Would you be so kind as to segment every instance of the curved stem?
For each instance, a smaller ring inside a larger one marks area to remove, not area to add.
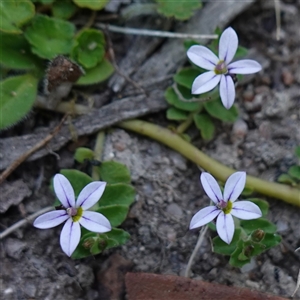
[[[96,138],[96,143],[94,149],[94,159],[101,161],[102,159],[103,150],[105,139],[105,132],[103,131],[99,131]],[[96,181],[100,179],[99,168],[94,166],[93,166],[92,171],[92,175],[91,177]]]
[[[210,173],[218,179],[224,182],[233,173],[237,171],[230,168],[211,158],[173,132],[167,129],[144,121],[136,120],[130,120],[118,124],[119,127],[133,131],[149,137],[166,145],[178,152]],[[260,193],[270,197],[273,197],[294,205],[300,206],[300,190],[287,185],[267,181],[248,175],[247,176],[246,186]]]

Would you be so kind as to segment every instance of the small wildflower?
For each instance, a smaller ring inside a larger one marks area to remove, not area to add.
[[[220,94],[221,100],[225,108],[229,109],[233,105],[235,98],[235,89],[233,77],[237,74],[252,74],[258,72],[262,69],[261,65],[256,61],[247,59],[238,61],[231,63],[231,62],[235,55],[238,47],[238,38],[236,33],[230,26],[221,35],[219,43],[219,58],[209,49],[207,47],[195,45],[190,48],[187,52],[188,58],[196,65],[209,71],[198,76],[194,81],[192,87],[192,94],[200,94],[205,93],[213,89],[220,83]]]
[[[45,229],[54,227],[66,221],[60,236],[60,243],[63,251],[70,257],[78,245],[80,240],[81,232],[80,225],[93,232],[103,233],[111,230],[111,225],[109,221],[106,217],[99,213],[87,210],[97,203],[102,195],[106,186],[106,182],[96,181],[88,184],[80,193],[75,203],[75,193],[70,183],[66,177],[60,174],[55,174],[53,181],[54,190],[57,197],[62,204],[62,209],[46,213],[40,216],[34,221],[33,225],[38,228]]]
[[[257,205],[249,201],[239,201],[235,202],[244,189],[246,180],[246,172],[236,172],[229,177],[226,182],[223,195],[217,182],[210,173],[203,172],[200,177],[202,185],[206,193],[215,205],[206,207],[195,214],[190,223],[190,230],[204,225],[217,218],[216,223],[217,232],[221,239],[228,244],[230,244],[232,240],[234,232],[234,225],[233,216],[245,220],[256,219],[262,216],[260,209]]]

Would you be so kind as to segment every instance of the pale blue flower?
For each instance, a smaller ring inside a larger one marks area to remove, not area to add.
[[[44,214],[40,216],[34,221],[33,225],[38,228],[45,229],[54,227],[66,221],[65,225],[63,227],[60,237],[60,243],[63,251],[70,257],[78,245],[80,240],[81,232],[80,225],[93,232],[102,233],[107,232],[111,230],[111,225],[108,219],[102,214],[92,211],[87,210],[100,200],[106,186],[106,182],[96,181],[89,184],[83,188],[75,202],[75,193],[68,179],[61,174],[55,174],[53,181],[53,185],[55,193],[62,205],[63,209],[52,211]]]
[[[209,173],[203,172],[200,177],[202,185],[206,193],[215,205],[206,207],[195,214],[190,223],[190,230],[204,225],[217,218],[216,225],[217,232],[221,239],[228,244],[231,243],[234,233],[234,224],[232,215],[240,219],[247,220],[260,218],[262,215],[260,208],[255,204],[249,201],[236,201],[244,189],[246,180],[246,172],[237,172],[232,174],[227,180],[225,185],[223,195],[216,180]]]
[[[261,65],[256,61],[247,59],[245,60],[241,60],[231,63],[231,62],[235,55],[238,47],[238,38],[236,33],[230,26],[221,35],[219,43],[219,58],[209,49],[207,47],[195,45],[189,48],[187,55],[190,60],[196,65],[209,71],[198,76],[194,81],[192,87],[192,94],[200,94],[205,93],[215,88],[220,82],[220,94],[221,100],[225,108],[229,109],[233,105],[235,98],[235,87],[232,75],[239,74],[250,74],[258,72],[262,69]]]

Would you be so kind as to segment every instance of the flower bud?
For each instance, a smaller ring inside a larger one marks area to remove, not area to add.
[[[265,236],[265,232],[263,230],[259,229],[257,231],[256,229],[253,233],[252,231],[251,237],[252,241],[257,242],[261,242]]]

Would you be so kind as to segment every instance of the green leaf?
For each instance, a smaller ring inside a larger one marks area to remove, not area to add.
[[[300,146],[297,146],[295,149],[295,154],[299,159],[300,157]]]
[[[262,213],[262,215],[264,218],[267,214],[269,209],[269,205],[268,202],[259,198],[248,198],[247,201],[250,201],[257,205],[260,209]]]
[[[31,1],[27,0],[11,0],[7,1],[0,1],[0,31],[13,34],[18,34],[22,33],[21,26],[30,20],[34,16],[35,12],[35,7]]]
[[[115,184],[107,184],[107,185],[99,203],[99,207],[107,206],[112,205],[125,205],[129,207],[134,201],[135,197],[135,189],[130,185],[122,183],[119,183]]]
[[[84,173],[80,171],[73,169],[63,169],[59,172],[63,175],[70,181],[71,185],[73,188],[75,193],[75,197],[78,197],[79,194],[84,187],[93,181],[91,177]]]
[[[281,183],[292,185],[295,185],[296,183],[296,182],[290,175],[286,174],[282,174],[278,177],[277,181]]]
[[[244,242],[241,240],[238,241],[237,246],[234,252],[231,254],[229,262],[232,266],[240,268],[246,264],[250,262],[251,258],[242,257],[244,258],[242,260],[240,259],[244,249]]]
[[[35,68],[40,62],[36,56],[31,53],[30,46],[26,40],[23,35],[15,35],[0,33],[0,41],[1,39],[0,48],[0,64],[4,66],[5,68],[21,70],[27,70]]]
[[[200,0],[197,1],[193,0],[178,1],[170,0],[155,0],[158,4],[157,11],[167,17],[174,17],[179,20],[186,20],[190,18],[194,13],[195,10],[201,8],[202,6]]]
[[[260,244],[264,245],[263,249],[260,253],[273,247],[277,246],[281,241],[282,240],[280,235],[272,233],[266,233],[264,238]]]
[[[290,176],[298,180],[300,180],[300,166],[293,166],[289,168],[288,173]]]
[[[242,193],[240,194],[243,196],[249,196],[253,194],[254,190],[254,189],[249,187],[245,187]]]
[[[267,233],[275,233],[277,229],[276,225],[272,223],[266,219],[262,218],[258,218],[260,219],[250,220],[242,220],[240,221],[240,225],[244,230],[247,234],[249,234],[253,232],[255,230],[260,229]]]
[[[206,140],[210,140],[213,138],[215,131],[215,126],[212,120],[209,115],[203,114],[196,114],[198,115],[194,115],[194,120],[196,127],[200,130],[202,138]]]
[[[241,229],[239,228],[235,229],[235,230],[233,238],[230,244],[225,243],[223,240],[221,240],[219,236],[217,236],[214,238],[213,239],[213,248],[215,253],[217,253],[225,255],[231,255],[235,250],[240,239],[241,233]]]
[[[38,0],[38,2],[39,2],[46,5],[52,4],[54,1],[55,0]]]
[[[36,15],[32,22],[32,24],[26,29],[25,34],[26,39],[28,40],[32,47],[32,52],[36,54],[42,58],[48,59],[52,59],[61,54],[69,54],[72,48],[73,44],[73,38],[75,31],[75,27],[72,23],[59,19],[55,18],[51,18],[47,16],[43,15]]]
[[[66,0],[62,1],[55,1],[51,8],[53,16],[60,19],[68,19],[72,17],[75,13],[77,9],[77,7],[69,0],[70,1]]]
[[[85,75],[80,78],[76,83],[78,85],[86,85],[95,84],[104,81],[110,77],[113,73],[114,69],[112,65],[107,59],[103,59],[97,66],[91,69],[86,69],[85,71]]]
[[[173,77],[174,81],[179,84],[189,89],[193,88],[192,87],[192,85],[196,77],[200,75],[200,74],[199,70],[191,67],[187,67],[189,68],[184,68],[178,71]]]
[[[210,101],[204,103],[204,106],[207,112],[213,117],[222,121],[229,122],[233,122],[237,120],[238,116],[238,111],[236,107],[236,106],[233,105],[229,110],[226,109],[221,102],[219,98],[218,100]]]
[[[104,236],[109,239],[111,239],[117,241],[119,245],[123,245],[124,244],[129,240],[130,236],[130,234],[123,230],[118,228],[113,228],[111,231],[100,235],[101,237]],[[109,243],[106,248],[107,249],[112,248],[112,245],[111,247]]]
[[[94,153],[91,149],[83,147],[78,147],[75,152],[74,157],[75,160],[80,163],[84,163],[85,160],[89,160],[94,159]]]
[[[99,172],[101,179],[102,180],[110,184],[121,183],[130,183],[131,179],[129,170],[125,165],[118,162],[112,161],[105,161],[97,168],[99,168]]]
[[[188,113],[173,107],[168,109],[166,115],[167,119],[172,120],[179,121],[183,121],[187,119],[188,117]]]
[[[83,29],[76,37],[75,42],[76,40],[76,45],[73,47],[71,55],[73,59],[80,63],[83,67],[88,69],[96,66],[99,62],[103,60],[105,53],[105,40],[104,35],[101,31],[94,29]]]
[[[82,8],[88,8],[92,10],[100,10],[104,8],[109,1],[110,0],[73,0],[74,3],[78,6]]]
[[[98,212],[104,215],[110,222],[112,227],[116,227],[120,225],[124,222],[126,218],[128,213],[129,207],[125,205],[111,205],[109,206],[102,206],[97,209],[96,212]]]
[[[36,99],[38,79],[29,74],[24,75],[12,77],[8,78],[0,83],[0,129],[6,128],[14,124],[22,119],[31,109]]]
[[[179,109],[187,111],[195,111],[199,109],[200,109],[201,105],[200,103],[194,102],[185,102],[181,100],[180,100],[178,96],[172,87],[168,87],[164,94],[167,102],[172,105]],[[178,85],[178,89],[180,88],[180,92],[186,92],[184,89],[184,87],[180,87]]]
[[[186,51],[192,46],[195,45],[199,45],[199,42],[198,42],[194,40],[185,40],[184,43],[184,47]]]

